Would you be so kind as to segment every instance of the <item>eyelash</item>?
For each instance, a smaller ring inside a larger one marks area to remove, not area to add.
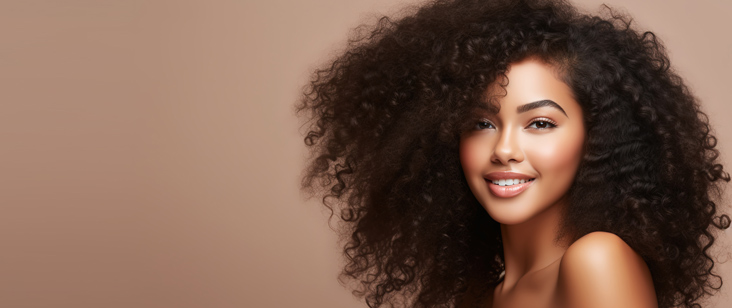
[[[553,128],[557,126],[556,122],[550,119],[542,117],[543,118],[538,118],[532,119],[528,127],[526,128],[530,128],[538,130],[543,130]],[[495,125],[490,121],[486,119],[481,119],[475,126],[476,130],[488,129],[488,125],[495,127]],[[543,122],[547,124],[547,127],[539,128],[535,124],[540,122]],[[535,126],[533,128],[530,126]]]
[[[489,125],[493,126],[494,129],[495,127],[495,125],[490,121],[486,119],[480,119],[476,125],[475,124],[475,129],[478,130],[487,129],[487,127],[481,127],[481,125],[487,126]]]
[[[554,121],[550,119],[546,118],[538,118],[534,119],[530,122],[529,127],[533,126],[536,124],[534,123],[543,122],[547,124],[547,127],[541,128],[537,127],[531,128],[533,129],[542,130],[551,128],[555,128],[557,125],[558,124]]]

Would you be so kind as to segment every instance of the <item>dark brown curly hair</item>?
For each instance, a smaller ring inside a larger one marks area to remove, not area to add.
[[[499,227],[472,195],[462,171],[458,155],[459,137],[474,110],[486,104],[486,88],[506,73],[508,65],[528,57],[538,57],[559,69],[582,107],[587,134],[585,153],[569,195],[569,204],[561,230],[575,239],[596,230],[617,234],[645,259],[650,269],[660,307],[700,307],[699,300],[721,287],[721,277],[713,273],[714,262],[708,251],[715,241],[715,230],[730,226],[728,215],[718,215],[714,200],[720,200],[722,182],[731,180],[719,162],[715,138],[697,100],[670,66],[664,47],[652,32],[639,32],[631,26],[631,19],[607,9],[604,17],[581,14],[565,1],[435,0],[396,19],[382,17],[375,25],[358,27],[344,52],[327,66],[315,72],[296,109],[309,120],[305,142],[314,154],[303,181],[303,188],[318,197],[343,220],[346,264],[342,275],[360,283],[355,292],[364,296],[370,308],[388,303],[416,307],[452,307],[469,291],[487,290],[499,280],[504,260]]]

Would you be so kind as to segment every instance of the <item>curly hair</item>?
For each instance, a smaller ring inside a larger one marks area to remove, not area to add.
[[[639,32],[632,27],[630,18],[609,10],[605,17],[582,14],[565,1],[435,0],[397,19],[382,17],[375,25],[358,27],[344,52],[325,67],[315,72],[296,109],[309,120],[305,142],[313,154],[303,180],[303,189],[322,198],[325,205],[343,221],[346,264],[341,277],[359,282],[355,293],[364,297],[371,308],[389,303],[417,307],[452,307],[468,292],[480,294],[496,284],[503,269],[503,251],[499,225],[486,212],[469,190],[458,156],[459,137],[474,110],[486,105],[486,88],[504,76],[509,65],[528,57],[537,57],[559,69],[563,81],[571,87],[583,111],[587,138],[579,171],[568,193],[569,203],[560,227],[575,240],[595,230],[617,234],[644,258],[652,274],[659,307],[700,307],[699,301],[721,287],[721,277],[713,273],[714,262],[709,250],[715,241],[715,230],[730,227],[730,217],[718,214],[714,200],[721,199],[721,185],[731,180],[718,161],[719,155],[708,119],[695,98],[671,67],[664,48],[653,32]]]

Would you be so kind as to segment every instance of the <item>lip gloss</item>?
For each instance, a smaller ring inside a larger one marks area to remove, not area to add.
[[[513,197],[518,195],[527,189],[536,180],[528,182],[522,184],[518,184],[507,186],[501,186],[494,184],[490,181],[486,181],[492,194],[498,197],[503,198],[508,198]]]

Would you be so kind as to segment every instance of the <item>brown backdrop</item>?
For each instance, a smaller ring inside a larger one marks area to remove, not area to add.
[[[223,1],[142,1],[27,0],[0,1],[0,200],[0,307],[364,307],[335,281],[340,267],[339,248],[319,204],[303,201],[297,189],[305,153],[292,107],[311,70],[342,46],[349,29],[363,21],[373,21],[373,13],[389,13],[404,5],[385,0],[355,1],[317,0]],[[721,1],[650,1],[612,0],[608,3],[631,11],[642,28],[654,30],[667,45],[673,62],[702,101],[716,128],[727,166],[732,168],[732,105],[728,94],[732,64],[732,41],[730,37],[732,4]],[[718,267],[728,282],[711,307],[725,307],[732,289],[732,268],[729,262]],[[585,0],[580,5],[596,12],[601,1]]]

